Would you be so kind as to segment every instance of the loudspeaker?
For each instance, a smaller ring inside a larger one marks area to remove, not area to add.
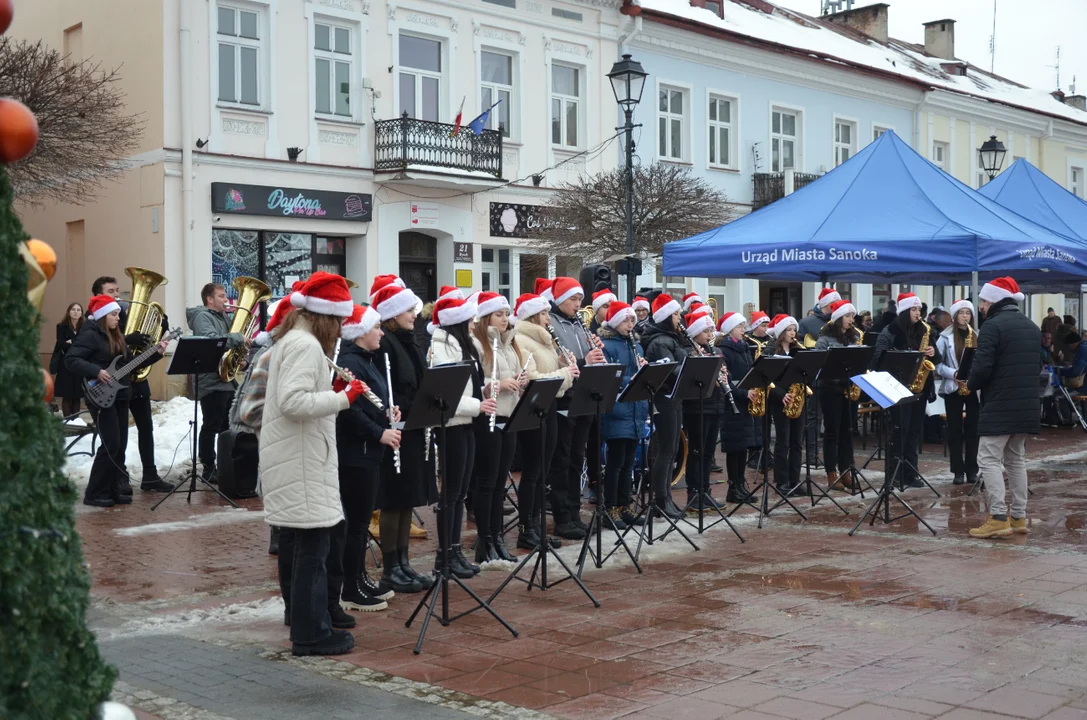
[[[610,267],[604,264],[596,264],[583,267],[580,273],[579,280],[584,292],[583,306],[592,304],[592,297],[593,293],[606,289],[614,290],[612,278],[612,272]]]

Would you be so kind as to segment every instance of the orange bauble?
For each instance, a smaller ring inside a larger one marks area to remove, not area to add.
[[[52,376],[44,369],[42,369],[44,388],[44,402],[52,402],[54,395],[54,382]]]
[[[0,0],[0,34],[5,33],[12,22],[14,9],[13,8],[13,0]]]
[[[52,248],[45,242],[37,239],[32,239],[27,241],[28,248],[34,257],[45,276],[47,280],[51,280],[55,274],[57,259],[56,255]]]
[[[26,157],[32,152],[38,140],[39,132],[37,121],[32,112],[19,101],[9,98],[0,98],[0,162],[10,164]]]

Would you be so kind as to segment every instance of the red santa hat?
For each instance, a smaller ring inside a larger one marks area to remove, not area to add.
[[[969,309],[973,317],[976,313],[974,306],[970,300],[966,299],[961,299],[952,304],[950,311],[952,318],[954,319],[959,311],[965,309]]]
[[[820,308],[825,308],[834,302],[836,302],[842,299],[839,293],[834,288],[824,287],[819,294],[817,303]]]
[[[687,310],[688,314],[698,315],[703,314],[707,314],[712,316],[712,307],[697,301],[694,301]]]
[[[518,297],[515,304],[514,315],[518,321],[534,316],[542,312],[549,310],[550,304],[548,300],[535,293],[525,293]]]
[[[402,288],[406,286],[403,280],[394,274],[388,274],[384,275],[379,275],[375,277],[371,286],[369,296],[372,304],[375,297],[379,290],[389,285],[394,285]]]
[[[770,324],[770,318],[764,311],[757,310],[752,313],[749,325],[752,330],[763,324]]]
[[[671,295],[661,293],[655,298],[651,307],[653,321],[659,324],[676,312],[681,312],[682,309],[679,303],[673,299]]]
[[[552,299],[551,294],[551,286],[554,280],[547,278],[536,278],[534,285],[534,290],[532,294],[542,297],[546,300],[550,301]]]
[[[379,313],[370,306],[364,306],[355,304],[351,317],[345,320],[340,332],[340,336],[343,340],[351,342],[371,331],[381,320]]]
[[[912,308],[916,308],[920,309],[922,303],[920,300],[914,293],[910,292],[911,293],[902,293],[898,295],[896,303],[897,313],[900,314],[907,311]]]
[[[579,282],[575,279],[570,277],[561,276],[555,278],[551,287],[552,300],[556,305],[560,305],[576,295],[584,296],[584,291]]]
[[[618,300],[614,300],[610,304],[606,314],[605,325],[614,330],[623,322],[628,318],[636,319],[636,314],[631,306]]]
[[[630,306],[636,311],[642,309],[646,310],[647,312],[650,311],[650,304],[647,298],[640,296],[636,296],[632,305]]]
[[[372,305],[379,314],[382,321],[389,320],[403,313],[416,308],[420,301],[416,295],[409,289],[390,284],[378,291],[373,300]]]
[[[468,300],[456,298],[440,299],[435,305],[433,316],[438,326],[444,328],[467,322],[475,317],[477,308],[476,304]]]
[[[831,321],[833,322],[847,314],[856,314],[856,308],[849,301],[843,300],[838,300],[830,305],[831,313]]]
[[[993,303],[1008,299],[1014,299],[1017,303],[1022,302],[1025,298],[1024,294],[1020,292],[1018,285],[1014,279],[1008,276],[997,278],[984,284],[979,294],[980,299]]]
[[[775,339],[789,327],[798,328],[798,322],[791,316],[784,314],[777,314],[772,320],[768,329],[768,333]]]
[[[458,287],[444,285],[440,288],[438,299],[453,298],[464,299],[464,294]]]
[[[350,317],[354,306],[346,280],[341,276],[321,271],[314,272],[300,289],[291,293],[290,302],[294,307],[318,314],[342,317]]]
[[[723,334],[728,335],[734,329],[745,322],[742,314],[734,312],[726,312],[721,318],[718,324],[718,330]]]
[[[478,293],[477,304],[477,319],[493,313],[503,309],[508,311],[511,307],[508,301],[502,294],[488,291]]]
[[[99,320],[112,312],[121,310],[119,303],[112,297],[108,295],[96,295],[89,300],[87,307],[87,312],[93,320]]]
[[[594,312],[598,311],[602,306],[613,302],[617,300],[617,298],[610,289],[604,289],[599,291],[598,291],[592,295],[592,305]]]
[[[264,330],[257,333],[254,338],[253,342],[257,345],[261,347],[268,345],[271,340],[271,333],[295,307],[284,298],[269,305],[268,308],[270,315],[268,322]],[[296,285],[300,285],[304,283],[296,283]]]
[[[695,292],[691,292],[684,295],[682,299],[682,307],[685,312],[689,310],[692,303],[697,302],[702,303],[703,299]]]
[[[714,326],[712,318],[707,314],[688,314],[685,319],[685,323],[688,336],[693,339],[705,330],[712,330]]]

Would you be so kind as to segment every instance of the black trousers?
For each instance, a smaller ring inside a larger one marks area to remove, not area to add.
[[[842,473],[854,463],[851,421],[852,405],[840,387],[824,387],[820,391],[820,405],[824,421],[823,447],[824,451],[824,466],[827,471]]]
[[[519,433],[518,443],[522,465],[521,475],[517,490],[520,521],[522,525],[533,526],[539,516],[539,484],[549,477],[550,464],[555,452],[558,430],[558,416],[554,403],[542,423],[542,435],[539,429],[529,430]],[[541,465],[541,454],[544,461]]]
[[[885,472],[889,474],[894,473],[900,455],[911,467],[903,465],[895,479],[895,483],[905,483],[914,479],[918,461],[918,449],[925,417],[925,402],[920,400],[891,408],[889,412],[890,419],[889,442]]]
[[[216,436],[228,427],[229,412],[234,396],[233,391],[214,391],[200,400],[202,421],[199,433],[198,451],[199,457],[205,468],[205,473],[210,473],[210,469],[214,466],[216,458]]]
[[[947,421],[947,430],[951,472],[956,475],[976,475],[978,471],[977,461],[979,442],[978,428],[979,404],[976,392],[963,397],[956,392],[949,395],[940,395],[944,399]]]
[[[670,497],[670,486],[674,461],[679,445],[679,438],[681,429],[682,403],[665,399],[655,400],[657,411],[654,420],[654,436],[652,440],[656,447],[650,468],[650,484],[654,500],[663,501]]]
[[[814,402],[815,395],[807,399],[801,418],[803,418],[806,431],[805,440],[805,457],[808,464],[814,465],[818,457],[818,412]]]
[[[725,466],[729,485],[734,486],[743,486],[745,482],[745,475],[748,456],[748,451],[744,450],[740,450],[726,453],[726,461]]]
[[[375,505],[379,480],[377,467],[339,466],[338,470],[341,502],[345,516],[345,530],[342,535],[333,534],[331,556],[342,558],[342,562],[335,568],[330,561],[329,570],[330,585],[336,588],[335,597],[339,597],[344,583],[363,575],[370,519]]]
[[[768,403],[776,435],[774,446],[774,481],[778,488],[791,488],[799,484],[802,462],[802,450],[805,427],[805,417],[803,413],[797,419],[790,419],[785,415],[783,404],[771,399]]]
[[[118,397],[113,406],[105,409],[98,409],[91,405],[90,411],[98,432],[100,443],[93,462],[84,499],[106,499],[117,496],[119,488],[127,482],[127,474],[125,470],[125,451],[128,432],[128,397]]]
[[[472,424],[454,426],[446,429],[446,448],[439,448],[439,467],[442,481],[445,485],[444,492],[450,507],[446,507],[440,504],[437,516],[439,531],[445,532],[448,527],[451,548],[460,543],[464,514],[464,502],[468,479],[472,475],[475,456],[475,437]],[[443,461],[445,466],[441,467]]]
[[[709,493],[709,479],[714,457],[714,448],[719,432],[719,417],[714,414],[702,414],[700,419],[699,413],[684,413],[683,426],[686,432],[688,441],[688,453],[686,479],[688,496],[698,492]],[[698,440],[701,428],[701,442]]]
[[[154,430],[153,424],[150,392],[146,385],[146,381],[134,385],[129,405],[129,409],[138,431],[138,448],[145,475],[152,471],[156,472]],[[127,445],[127,432],[125,437]],[[137,387],[141,384],[145,387]]]
[[[503,511],[506,483],[516,447],[517,434],[505,433],[497,427],[493,433],[489,431],[489,418],[483,417],[474,423],[476,443],[475,472],[477,483],[473,496],[473,504],[478,536],[485,537],[501,535],[503,526]],[[498,416],[496,423],[505,423],[509,418]]]
[[[304,529],[281,527],[278,565],[281,593],[288,610],[291,623],[289,636],[293,644],[312,644],[327,638],[331,633],[330,608],[339,604],[339,592],[332,587],[329,574],[330,555],[334,564],[338,555],[333,555],[333,536],[338,534],[340,547],[346,523],[342,521],[337,526],[326,528]]]
[[[638,443],[636,439],[614,439],[606,441],[607,451],[607,464],[604,471],[604,500],[605,506],[610,508],[628,506],[631,501],[634,462]]]
[[[580,511],[581,501],[581,475],[594,418],[593,416],[580,416],[572,418],[560,414],[557,418],[557,437],[549,473],[552,511],[556,524],[562,523],[577,515]]]

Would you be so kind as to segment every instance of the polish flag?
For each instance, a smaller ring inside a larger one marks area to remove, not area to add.
[[[454,122],[454,127],[451,133],[451,137],[455,137],[458,133],[462,125],[463,109],[466,97],[464,97],[456,115]]]

